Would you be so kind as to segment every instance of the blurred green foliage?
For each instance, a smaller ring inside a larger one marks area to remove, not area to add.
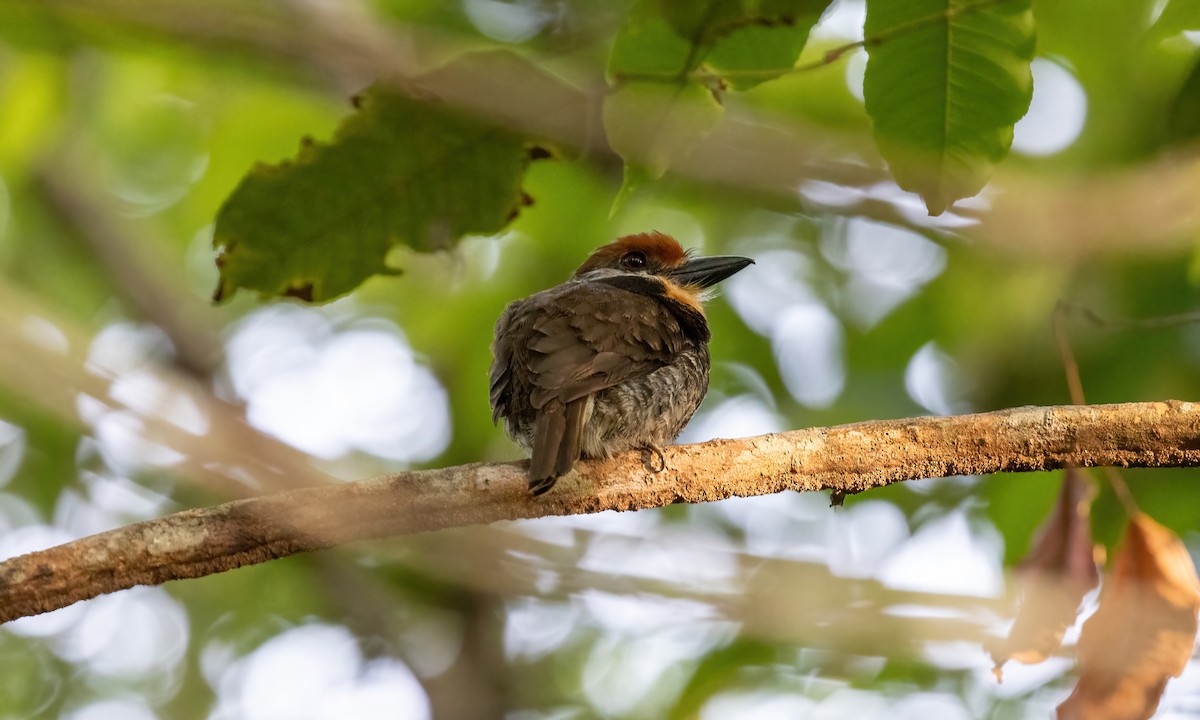
[[[985,239],[973,225],[988,222],[989,194],[955,226],[931,224],[916,198],[896,190],[871,144],[881,125],[856,95],[861,49],[824,64],[825,53],[855,40],[818,25],[800,51],[819,6],[798,2],[803,17],[785,29],[755,25],[712,39],[712,69],[744,69],[751,51],[814,67],[756,84],[735,79],[717,95],[692,75],[665,84],[699,88],[712,115],[660,161],[663,178],[642,184],[611,214],[624,180],[624,163],[604,147],[570,148],[552,160],[530,164],[519,185],[535,200],[496,236],[472,237],[441,253],[384,244],[372,258],[402,274],[374,277],[318,313],[340,330],[358,323],[393,324],[446,390],[451,421],[449,441],[430,466],[516,458],[517,450],[491,423],[485,392],[492,324],[506,303],[563,280],[590,250],[623,233],[657,228],[707,252],[773,253],[746,286],[710,303],[715,378],[701,421],[728,400],[749,398],[782,429],[932,413],[913,389],[917,355],[935,358],[950,409],[979,410],[1069,401],[1049,318],[1062,298],[1116,320],[1187,312],[1196,306],[1194,224],[1151,243],[1137,233],[1099,247],[1034,247]],[[0,419],[24,433],[19,469],[0,480],[0,540],[34,522],[84,532],[73,497],[102,506],[87,484],[90,474],[119,477],[166,497],[158,512],[225,497],[166,465],[122,466],[99,449],[109,440],[86,411],[91,380],[118,381],[156,363],[175,373],[169,351],[110,370],[96,370],[94,337],[115,325],[158,323],[125,267],[92,237],[96,220],[65,207],[49,188],[64,181],[89,198],[125,244],[126,260],[147,269],[204,322],[163,329],[167,336],[197,334],[219,349],[263,301],[243,292],[217,308],[207,301],[219,281],[211,250],[219,209],[257,165],[287,162],[305,136],[328,143],[352,111],[348,98],[379,78],[354,49],[380,33],[404,37],[405,59],[424,71],[468,50],[504,48],[582,88],[604,87],[618,73],[651,73],[668,53],[691,52],[666,4],[637,3],[672,38],[614,70],[609,51],[631,43],[629,5],[541,1],[448,3],[395,0],[350,4],[92,0],[77,3],[0,0],[0,326]],[[418,674],[436,712],[474,693],[501,706],[457,717],[573,717],[599,715],[595,677],[620,678],[654,632],[615,629],[589,616],[588,590],[650,604],[665,598],[733,618],[693,645],[663,684],[610,717],[698,717],[719,693],[774,691],[820,703],[858,689],[890,703],[930,692],[960,698],[967,716],[1022,716],[1066,681],[1057,676],[1014,698],[995,694],[989,679],[912,649],[923,623],[889,623],[867,650],[845,650],[827,629],[857,625],[857,615],[808,617],[826,589],[755,575],[769,572],[759,534],[775,529],[785,562],[831,564],[826,582],[866,598],[881,587],[872,577],[839,578],[833,526],[870,500],[890,503],[910,534],[960,512],[980,534],[999,533],[1005,565],[1017,563],[1055,498],[1057,476],[1048,472],[895,486],[852,498],[838,515],[791,495],[713,508],[672,508],[621,519],[617,529],[553,524],[474,529],[289,560],[170,586],[190,621],[185,660],[157,676],[115,678],[91,671],[65,640],[0,630],[0,717],[59,717],[100,698],[136,695],[164,718],[208,718],[220,692],[214,647],[241,657],[290,626],[318,621],[353,626],[367,656],[397,656],[419,668],[436,629],[461,643],[442,669]],[[1013,153],[1001,167],[1071,187],[1108,171],[1139,172],[1177,151],[1194,127],[1197,16],[1187,2],[1034,0],[1037,53],[1069,70],[1087,98],[1086,121],[1075,141],[1051,155]],[[1194,327],[1103,329],[1076,317],[1069,326],[1090,403],[1195,397],[1200,389],[1200,332]],[[811,167],[875,171],[828,201],[807,193],[767,193],[667,171],[733,115],[751,125],[806,129]],[[827,404],[799,399],[787,360],[799,350],[751,321],[755,302],[769,319],[801,306],[827,313],[839,333],[832,352],[845,383]],[[739,562],[737,577],[705,585],[591,567],[605,545],[633,536],[643,543],[618,555],[623,564],[705,540],[727,544],[692,563],[699,568]],[[1127,472],[1134,495],[1146,512],[1193,543],[1200,526],[1198,486],[1190,469]],[[868,312],[892,288],[873,279],[909,259],[871,242],[886,225],[943,266],[907,283],[881,315]],[[733,613],[747,577],[759,577],[798,620],[774,633],[744,633],[757,608]],[[571,630],[538,652],[511,650],[519,606],[537,600],[539,630],[560,616]],[[356,452],[313,463],[339,477],[359,477],[402,467],[405,463]],[[350,208],[373,204],[371,171],[350,168],[331,178]],[[1125,519],[1112,493],[1103,490],[1093,515],[1096,536],[1111,545]],[[17,343],[34,317],[60,329],[66,352]],[[236,406],[243,403],[224,365],[190,380]],[[506,145],[505,202],[514,199],[524,141]],[[350,250],[339,242],[309,268],[342,274]],[[438,198],[472,182],[438,172],[424,188]],[[695,637],[682,610],[659,624]],[[862,7],[835,3],[829,13],[857,17]],[[69,389],[69,402],[51,401],[45,387]],[[1094,207],[1060,221],[1065,235]],[[888,84],[922,70],[898,64]],[[305,203],[298,212],[321,217],[320,203]],[[1006,100],[1007,125],[1019,98]]]

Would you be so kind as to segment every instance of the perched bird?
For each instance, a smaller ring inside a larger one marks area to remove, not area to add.
[[[490,379],[490,399],[494,422],[503,417],[508,435],[530,452],[529,487],[535,496],[544,493],[582,457],[603,457],[635,449],[655,453],[664,466],[660,446],[676,438],[699,406],[708,388],[710,332],[702,304],[708,289],[753,263],[749,258],[731,256],[690,257],[673,237],[657,232],[625,236],[594,251],[567,282],[509,304],[496,323]]]

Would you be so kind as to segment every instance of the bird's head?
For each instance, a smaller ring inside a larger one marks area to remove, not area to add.
[[[624,274],[643,277],[661,282],[666,296],[694,307],[699,308],[707,290],[753,263],[753,259],[737,256],[719,256],[697,257],[684,250],[673,237],[657,231],[624,236],[597,249],[575,272],[576,278],[600,271],[607,275]]]

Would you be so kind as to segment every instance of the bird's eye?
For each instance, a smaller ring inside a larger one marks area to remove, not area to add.
[[[643,252],[637,251],[632,251],[623,255],[620,260],[622,267],[632,270],[639,270],[645,268],[647,264],[647,257]]]

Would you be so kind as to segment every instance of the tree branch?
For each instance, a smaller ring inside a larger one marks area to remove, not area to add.
[[[668,470],[655,474],[643,468],[636,454],[583,463],[545,498],[529,496],[523,463],[477,464],[388,475],[342,485],[302,489],[191,510],[109,531],[0,563],[0,622],[54,610],[98,595],[139,585],[203,576],[294,554],[365,539],[524,518],[658,507],[681,502],[706,502],[737,496],[830,489],[850,494],[904,480],[958,475],[1049,470],[1069,466],[1167,467],[1200,465],[1200,404],[1170,401],[1111,405],[1017,408],[982,414],[878,421],[665,448]]]

